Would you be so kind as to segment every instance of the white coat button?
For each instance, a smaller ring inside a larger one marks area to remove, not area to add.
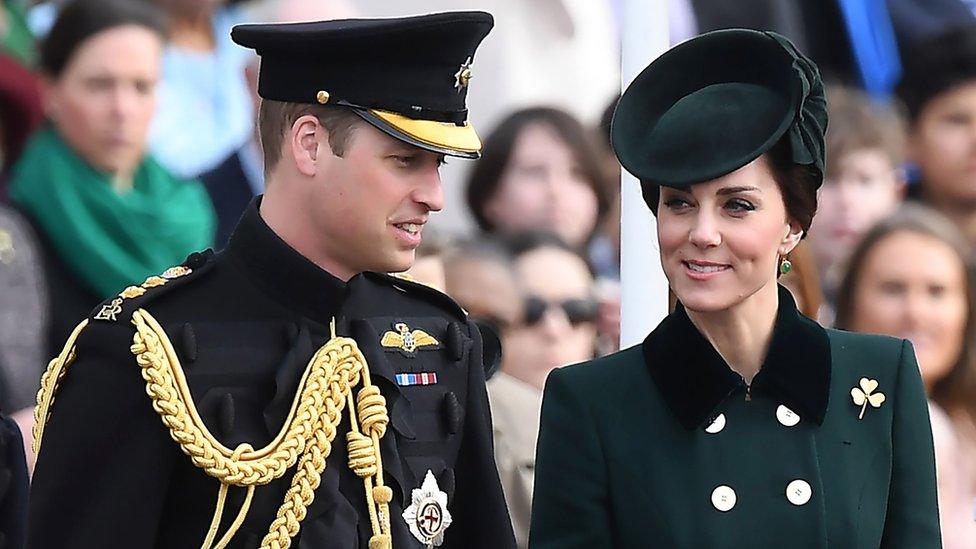
[[[781,405],[777,408],[776,415],[778,420],[783,426],[790,427],[797,425],[800,421],[800,416],[785,406]]]
[[[724,428],[726,424],[726,418],[724,414],[719,414],[705,429],[706,433],[715,434],[721,432]]]
[[[786,495],[788,500],[793,504],[797,506],[802,506],[811,500],[812,492],[811,486],[804,480],[798,479],[789,483],[786,489]]]
[[[719,511],[726,512],[732,509],[736,503],[736,495],[734,491],[731,487],[724,485],[715,488],[712,493],[711,500],[714,507]]]

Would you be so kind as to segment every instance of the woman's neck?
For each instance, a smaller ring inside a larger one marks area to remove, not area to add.
[[[184,13],[171,13],[170,41],[173,45],[181,49],[206,52],[213,51],[216,45],[212,23],[213,13],[209,10],[200,10]]]
[[[687,311],[690,320],[712,345],[733,371],[741,375],[746,383],[750,383],[763,364],[773,333],[779,304],[777,284],[773,282],[735,306],[721,311],[709,312]]]

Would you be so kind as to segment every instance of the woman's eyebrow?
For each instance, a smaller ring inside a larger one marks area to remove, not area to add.
[[[737,186],[735,187],[723,187],[716,191],[716,194],[721,195],[725,195],[734,194],[742,192],[746,192],[753,191],[761,192],[760,188],[753,186]]]

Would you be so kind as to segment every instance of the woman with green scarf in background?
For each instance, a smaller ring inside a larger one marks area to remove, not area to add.
[[[66,5],[41,48],[40,65],[48,124],[33,137],[11,175],[9,194],[11,201],[29,218],[40,238],[51,307],[47,356],[53,356],[72,328],[100,302],[124,289],[183,261],[190,252],[212,246],[216,215],[202,183],[177,179],[146,153],[147,129],[154,113],[156,87],[165,37],[165,22],[152,6],[123,0],[80,0]]]

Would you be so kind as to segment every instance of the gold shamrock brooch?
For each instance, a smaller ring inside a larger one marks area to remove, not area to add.
[[[865,378],[862,377],[859,381],[859,386],[852,388],[851,393],[852,398],[855,405],[860,406],[861,410],[858,419],[862,419],[868,404],[875,408],[879,408],[886,399],[886,396],[880,392],[875,392],[879,385],[877,380]]]

